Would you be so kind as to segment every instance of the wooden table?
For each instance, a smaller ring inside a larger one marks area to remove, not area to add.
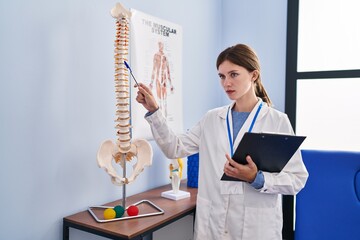
[[[176,201],[161,197],[161,193],[172,189],[170,184],[141,193],[126,198],[126,205],[128,206],[142,200],[148,200],[164,210],[164,214],[124,220],[102,223],[96,221],[89,211],[83,211],[63,218],[63,240],[70,240],[69,228],[73,228],[98,235],[100,236],[118,240],[131,239],[141,239],[146,236],[150,236],[146,239],[152,239],[152,233],[157,230],[189,214],[195,213],[196,205],[197,188],[191,188],[186,186],[186,181],[182,181],[180,189],[191,193],[190,198],[183,199]],[[117,200],[103,205],[112,206],[121,205],[121,200]]]

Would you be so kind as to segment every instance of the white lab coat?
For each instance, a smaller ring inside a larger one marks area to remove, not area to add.
[[[242,239],[246,240],[269,239],[282,240],[282,209],[281,194],[288,195],[295,195],[303,188],[308,177],[308,173],[303,163],[300,151],[296,153],[280,173],[263,172],[265,180],[263,188],[256,190],[250,184],[242,182],[224,181],[220,180],[226,160],[225,153],[230,153],[230,144],[228,139],[226,119],[228,110],[233,104],[210,110],[191,130],[184,134],[177,135],[172,132],[161,112],[157,111],[146,118],[150,125],[155,141],[167,157],[172,159],[184,157],[199,152],[199,175],[194,240]],[[264,102],[251,132],[272,132],[290,134],[294,133],[287,115],[267,106]],[[235,150],[245,132],[247,132],[259,105],[263,101],[259,100],[233,142]],[[231,110],[229,112],[230,127],[232,125]]]

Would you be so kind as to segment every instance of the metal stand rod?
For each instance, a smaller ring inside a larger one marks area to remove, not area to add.
[[[126,208],[126,187],[127,183],[123,184],[122,202],[122,206],[125,210]],[[127,179],[126,178],[126,154],[122,154],[123,168],[123,178]]]

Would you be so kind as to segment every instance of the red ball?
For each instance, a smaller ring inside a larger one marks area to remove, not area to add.
[[[137,216],[139,212],[139,210],[137,206],[132,205],[128,207],[127,210],[127,214],[130,216]]]

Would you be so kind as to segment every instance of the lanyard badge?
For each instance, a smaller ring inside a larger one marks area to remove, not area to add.
[[[229,120],[229,114],[230,108],[229,106],[226,119],[227,125],[228,136],[230,145],[231,158],[232,157],[234,153],[233,152],[233,139],[231,135]],[[263,103],[261,102],[257,109],[257,110],[249,128],[248,132],[251,132],[252,130],[259,113],[262,107]]]

